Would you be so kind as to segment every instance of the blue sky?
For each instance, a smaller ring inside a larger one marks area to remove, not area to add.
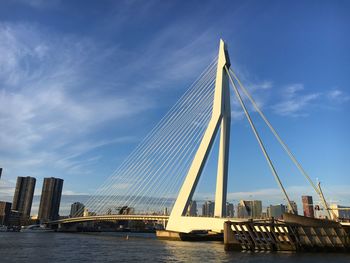
[[[313,179],[320,178],[329,199],[350,205],[349,187],[350,153],[349,131],[350,93],[349,83],[350,55],[348,48],[350,44],[350,4],[344,1],[107,1],[13,0],[1,2],[0,20],[0,166],[4,167],[0,196],[12,195],[17,176],[33,176],[38,179],[36,193],[40,194],[43,177],[54,176],[64,179],[64,194],[91,194],[108,177],[179,98],[216,55],[220,36],[228,43],[232,66],[259,103],[263,110]],[[233,103],[233,111],[229,190],[231,199],[250,198],[272,199],[276,203],[281,196],[237,103]],[[312,190],[290,164],[261,122],[257,121],[269,150],[281,172],[281,176],[294,199]],[[203,198],[209,198],[215,181],[208,175],[201,180],[198,190]],[[208,165],[207,174],[212,174],[216,164]]]

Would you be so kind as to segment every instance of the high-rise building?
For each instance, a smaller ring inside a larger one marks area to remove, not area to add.
[[[202,209],[202,215],[208,217],[213,217],[214,215],[215,202],[209,201],[207,201],[203,204]]]
[[[196,201],[193,201],[191,200],[189,205],[187,209],[186,216],[197,216],[197,205]]]
[[[339,204],[332,204],[331,203],[330,208],[334,210],[331,211],[340,219],[350,219],[350,207],[338,205]]]
[[[234,205],[232,203],[228,203],[227,201],[226,206],[226,217],[228,217],[232,218],[234,215]]]
[[[250,208],[246,206],[246,203],[242,200],[241,199],[237,206],[237,217],[241,218],[245,218],[250,217]]]
[[[31,210],[34,192],[36,181],[36,179],[28,176],[29,177],[18,177],[17,180],[15,192],[12,205],[12,210],[17,211],[20,213],[22,218],[29,218]]]
[[[265,219],[268,218],[269,207],[267,207],[267,211],[262,211],[261,218],[261,219]]]
[[[17,211],[13,210],[11,210],[8,219],[8,226],[20,226],[24,224],[27,224],[28,219],[27,218],[23,219],[22,214]]]
[[[237,207],[237,216],[241,218],[261,218],[262,210],[262,201],[260,200],[240,200],[240,201]]]
[[[3,168],[0,168],[0,180],[1,178]]]
[[[312,196],[302,196],[303,212],[305,217],[310,217],[314,218],[314,214],[313,201]]]
[[[292,208],[296,214],[298,214],[298,210],[297,205],[295,201],[290,201]],[[287,207],[288,213],[293,213],[293,210],[292,212],[287,204]]]
[[[84,208],[85,208],[84,204],[83,204],[79,202],[76,202],[71,205],[70,217],[81,217],[83,216]]]
[[[51,220],[57,220],[59,217],[59,210],[60,204],[63,185],[63,179],[56,178],[50,177],[52,178],[44,178],[43,186],[42,191],[39,209],[38,219],[42,221]]]
[[[281,204],[279,205],[270,205],[267,209],[267,215],[268,217],[272,217],[280,219],[282,219],[283,213],[285,213],[287,211],[287,207],[285,205]]]
[[[10,216],[11,208],[11,203],[7,202],[0,201],[0,225],[8,225],[8,221]]]

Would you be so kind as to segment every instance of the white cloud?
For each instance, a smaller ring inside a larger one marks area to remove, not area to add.
[[[99,82],[90,81],[94,76],[85,75],[93,69],[92,64],[96,63],[97,68],[102,63],[104,58],[114,52],[118,52],[118,49],[100,49],[91,41],[84,39],[77,39],[71,36],[60,37],[56,35],[47,34],[44,28],[39,28],[33,25],[0,23],[0,155],[3,165],[9,172],[10,177],[21,175],[31,168],[53,167],[63,169],[68,173],[87,172],[83,167],[97,162],[101,156],[91,156],[85,160],[81,161],[77,157],[98,147],[135,140],[131,135],[90,139],[89,135],[95,134],[100,130],[117,120],[124,120],[153,107],[153,100],[149,97],[142,96],[133,93],[131,89],[119,94],[108,92],[102,89],[98,89]]]
[[[273,111],[278,115],[287,116],[297,117],[302,116],[307,116],[309,107],[311,106],[313,102],[320,98],[321,93],[316,93],[302,94],[304,87],[302,84],[294,84],[286,87],[284,90],[282,101],[272,106]]]
[[[253,83],[244,77],[243,82],[249,83],[246,85],[242,83],[251,95],[256,103],[260,110],[263,110],[265,106],[269,100],[270,91],[273,87],[273,81],[267,81],[257,82]],[[241,120],[245,118],[245,114],[238,100],[235,95],[234,91],[231,89],[231,118],[234,120]],[[250,114],[257,111],[247,98],[244,93],[240,88],[239,90],[242,98]]]
[[[273,82],[271,81],[264,81],[260,83],[255,83],[248,86],[248,89],[252,92],[253,92],[257,90],[268,90],[273,88]]]
[[[237,110],[232,110],[231,113],[231,119],[234,120],[241,120],[245,118],[245,114],[243,110],[235,109]]]
[[[331,101],[336,103],[340,103],[341,104],[350,101],[350,96],[341,90],[339,89],[334,89],[327,93],[327,98]]]
[[[87,195],[87,193],[80,193],[75,191],[69,190],[64,190],[63,192],[62,190],[62,195],[70,195],[68,196],[77,195]]]
[[[0,200],[4,197],[12,197],[13,195],[16,183],[16,182],[12,180],[8,180],[3,178],[0,181]],[[9,199],[7,198],[6,198],[7,200]]]
[[[122,136],[91,139],[91,135],[114,125],[116,121],[123,122],[154,107],[154,92],[158,93],[160,88],[169,87],[172,80],[195,79],[192,74],[203,69],[213,55],[209,50],[209,31],[194,38],[193,42],[183,41],[182,47],[175,47],[171,50],[165,51],[179,31],[183,30],[182,26],[177,24],[163,30],[138,54],[120,49],[117,44],[111,48],[99,46],[94,42],[85,38],[78,38],[71,35],[55,35],[42,26],[23,23],[16,24],[0,23],[0,127],[0,156],[12,177],[21,175],[30,168],[37,171],[35,176],[40,176],[44,171],[38,172],[40,168],[47,167],[65,169],[64,173],[87,173],[86,167],[98,161],[102,157],[98,155],[87,157],[85,161],[78,159],[81,155],[94,149],[115,143],[130,142],[132,136]],[[194,29],[187,28],[187,35],[192,35]],[[97,69],[103,66],[105,74]],[[143,70],[156,73],[151,76]],[[116,59],[121,63],[114,63]]]

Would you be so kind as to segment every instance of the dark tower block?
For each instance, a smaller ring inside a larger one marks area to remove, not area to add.
[[[11,203],[7,202],[0,201],[0,225],[6,225],[7,227],[11,211]]]
[[[314,218],[314,214],[313,201],[312,196],[302,196],[303,212],[305,217],[310,217]]]
[[[44,178],[43,186],[42,191],[39,209],[39,212],[38,217],[41,221],[56,220],[59,218],[59,210],[62,192],[63,184],[63,179],[56,178],[50,177],[52,178]]]
[[[12,205],[12,210],[18,211],[21,215],[22,218],[29,218],[31,210],[34,192],[35,189],[36,179],[32,177],[18,177],[17,180],[15,192]]]

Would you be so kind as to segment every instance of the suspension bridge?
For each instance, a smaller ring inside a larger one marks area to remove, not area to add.
[[[86,203],[84,211],[77,211],[80,216],[49,222],[53,224],[69,224],[92,221],[134,220],[167,221],[166,230],[175,232],[188,233],[198,230],[209,230],[221,233],[224,228],[224,222],[228,220],[239,223],[248,221],[240,218],[227,218],[226,209],[228,170],[231,115],[230,86],[245,115],[270,170],[288,205],[290,214],[296,213],[290,200],[289,196],[257,130],[246,106],[247,99],[270,130],[291,160],[315,191],[321,202],[328,218],[335,219],[335,215],[330,210],[320,187],[313,182],[261,110],[249,92],[243,85],[231,66],[227,45],[221,39],[218,55],[178,101],[109,178],[97,189],[95,193]],[[195,191],[214,143],[216,136],[220,136],[219,143],[216,183],[214,217],[196,217],[188,215],[187,210],[194,196]],[[118,207],[128,208],[129,213],[115,213]],[[164,212],[165,207],[168,212]]]

